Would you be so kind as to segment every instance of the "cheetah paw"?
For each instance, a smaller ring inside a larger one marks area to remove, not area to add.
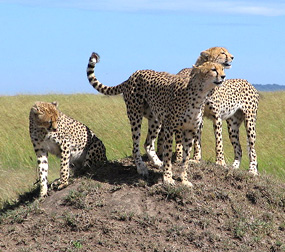
[[[255,169],[249,169],[249,173],[254,176],[258,176],[259,175],[257,170]]]
[[[60,184],[57,189],[60,190],[61,190],[68,186],[68,182],[67,182],[63,184]]]
[[[233,166],[233,169],[239,169],[240,165],[240,161],[236,160],[233,162],[232,168]]]
[[[60,179],[56,179],[51,185],[51,189],[54,190],[60,190],[68,186],[68,182],[66,182],[62,183]]]
[[[60,179],[57,179],[53,181],[50,187],[52,191],[53,190],[56,190],[60,184]]]
[[[163,176],[163,183],[166,185],[175,186],[175,181],[171,178],[173,177]]]
[[[197,164],[201,163],[200,162],[200,160],[194,159],[190,159],[190,163]]]
[[[154,163],[153,161],[155,167],[160,168],[163,166],[163,162],[162,161],[158,159],[158,161],[157,159]]]
[[[218,160],[217,159],[216,164],[222,166],[226,166],[226,164],[224,160]]]
[[[190,181],[186,180],[184,180],[182,181],[182,185],[183,185],[187,187],[193,187],[193,185]]]

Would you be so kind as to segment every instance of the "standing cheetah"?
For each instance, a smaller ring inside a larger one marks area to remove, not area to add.
[[[220,165],[225,165],[222,136],[222,120],[226,120],[228,127],[229,138],[234,149],[234,159],[233,168],[239,168],[242,156],[242,151],[239,139],[239,128],[243,120],[246,129],[249,161],[250,161],[249,168],[249,172],[256,176],[258,172],[257,156],[255,151],[256,133],[256,126],[257,112],[259,100],[259,95],[257,91],[247,80],[239,79],[230,79],[224,81],[223,85],[216,87],[212,93],[207,98],[205,103],[204,116],[212,120],[213,124],[216,142],[216,163]],[[201,130],[200,128],[194,143],[194,161],[198,163],[201,159]],[[177,159],[182,161],[182,153],[181,134],[176,138],[177,144]],[[187,68],[180,71],[178,75],[190,76],[191,68]]]
[[[148,171],[146,166],[142,160],[139,147],[140,143],[140,135],[142,119],[145,112],[145,105],[147,104],[155,118],[153,128],[149,128],[149,131],[154,131],[157,135],[162,121],[164,124],[164,141],[163,164],[163,181],[167,184],[175,184],[172,175],[171,160],[173,133],[175,129],[182,129],[184,135],[183,142],[184,151],[183,160],[183,168],[180,176],[183,184],[187,186],[192,186],[187,177],[187,169],[189,161],[189,152],[192,146],[192,141],[202,121],[202,107],[208,93],[217,85],[221,85],[225,77],[223,66],[220,64],[207,62],[198,67],[193,67],[188,83],[185,84],[185,78],[163,72],[156,72],[152,70],[140,70],[131,75],[128,80],[114,87],[108,87],[99,82],[95,76],[94,71],[95,65],[99,60],[99,55],[92,52],[87,69],[87,76],[90,83],[96,90],[106,95],[116,95],[122,93],[126,104],[127,114],[131,125],[133,144],[133,154],[138,173],[143,175],[147,175]]]
[[[161,127],[160,123],[157,119],[153,114],[149,106],[145,100],[143,110],[143,116],[148,119],[148,129],[147,137],[145,141],[144,146],[146,152],[149,158],[153,163],[157,167],[162,167],[162,162],[158,157],[155,150],[155,141],[157,137],[158,132],[160,132],[160,127]],[[208,49],[203,51],[202,51],[196,61],[196,65],[200,65],[208,61],[222,64],[226,69],[230,68],[232,61],[234,57],[230,54],[226,48],[222,47],[212,47]],[[104,94],[110,95],[111,91],[113,96],[124,92],[120,89],[123,88],[119,85],[118,87],[114,87],[112,90],[106,89]],[[158,150],[160,150],[161,155],[163,151],[163,141],[158,141]],[[181,142],[181,136],[178,131],[176,142]],[[189,81],[186,77],[191,76],[189,75],[185,77],[184,84],[187,85]],[[160,134],[161,140],[163,140],[163,136],[164,135]],[[168,77],[168,72],[164,74]]]
[[[226,48],[222,47],[212,47],[208,49],[201,52],[195,64],[197,66],[201,65],[206,62],[219,63],[223,65],[225,69],[230,69],[232,61],[233,61],[234,57]],[[176,130],[175,137],[176,143],[176,161],[182,161],[182,147],[181,143],[182,139],[182,134],[180,130]],[[148,150],[150,149],[155,153],[155,147],[154,142],[157,136],[148,134],[145,144],[145,148],[148,155],[151,160],[153,160],[152,156]],[[163,149],[163,137],[164,129],[162,126],[158,137],[157,150],[157,154],[162,157]],[[187,79],[190,76],[191,68],[186,68],[181,70],[178,74],[185,77],[185,83],[187,84],[189,80]],[[150,110],[146,104],[145,115],[148,119],[151,118],[152,114]],[[197,140],[195,140],[194,150],[198,150],[199,148]],[[202,126],[204,124],[201,124],[201,128]]]
[[[69,172],[70,165],[77,167],[84,166],[90,166],[94,163],[99,162],[103,162],[107,160],[105,147],[101,140],[97,138],[93,132],[85,125],[67,116],[58,110],[57,103],[37,102],[31,107],[29,119],[30,121],[29,128],[31,140],[37,157],[40,183],[40,197],[43,197],[47,195],[48,182],[47,178],[48,172],[48,152],[49,152],[61,158],[60,171],[60,179],[54,182],[52,186],[58,186],[58,189],[62,189],[68,185]]]

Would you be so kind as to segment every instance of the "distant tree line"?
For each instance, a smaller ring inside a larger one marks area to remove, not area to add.
[[[259,91],[280,91],[284,90],[285,92],[285,85],[273,84],[253,84],[254,87]]]

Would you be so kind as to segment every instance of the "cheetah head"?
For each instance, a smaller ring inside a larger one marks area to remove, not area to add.
[[[225,74],[223,65],[216,63],[210,62],[206,62],[199,66],[197,66],[193,65],[193,69],[191,75],[198,75],[200,80],[202,80],[202,81],[206,87],[206,89],[210,89],[215,87],[216,86],[220,86],[223,82],[226,76]]]
[[[213,47],[201,52],[199,57],[197,60],[196,65],[200,65],[204,63],[204,62],[210,62],[219,63],[221,64],[227,69],[231,68],[231,64],[234,58],[234,56],[230,54],[226,48],[222,47]]]
[[[36,102],[32,108],[31,109],[31,113],[33,113],[35,120],[36,123],[38,127],[47,129],[49,131],[56,131],[58,126],[59,110],[58,112],[57,106],[58,106],[57,102],[50,103],[46,102]]]

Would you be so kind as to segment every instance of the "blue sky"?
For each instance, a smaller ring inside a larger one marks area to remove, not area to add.
[[[213,46],[225,46],[235,57],[232,68],[226,71],[227,78],[244,78],[254,84],[278,84],[285,85],[284,70],[285,44],[285,1],[251,0],[243,1],[235,0],[227,1],[157,0],[153,1],[145,0],[103,0],[98,1],[84,0],[57,0],[25,0],[21,1],[7,0],[0,0],[0,70],[1,75],[0,84],[0,95],[63,93],[94,93],[93,88],[89,85],[86,75],[86,68],[90,54],[93,50],[101,55],[101,61],[96,67],[96,74],[99,80],[105,84],[111,86],[119,84],[126,79],[135,71],[139,69],[151,69],[176,73],[183,68],[192,66],[195,62],[201,51]]]

